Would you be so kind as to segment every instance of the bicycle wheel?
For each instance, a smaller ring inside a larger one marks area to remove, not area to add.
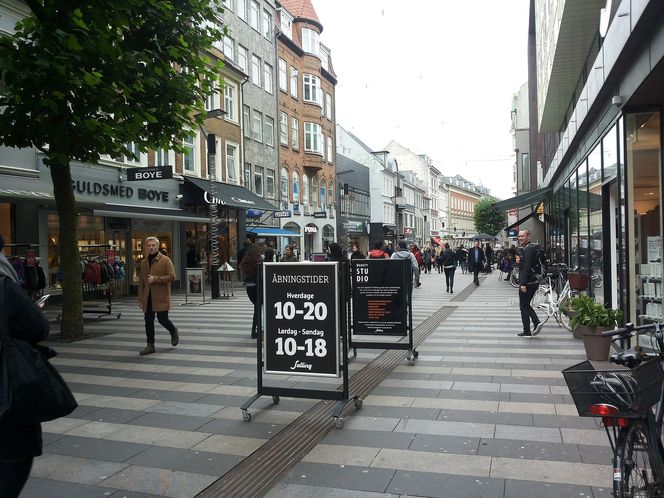
[[[603,275],[601,271],[596,270],[594,271],[593,272],[592,279],[593,287],[596,288],[601,288],[603,284]]]
[[[641,422],[635,421],[633,425],[622,429],[617,439],[614,460],[614,496],[620,498],[628,498],[638,497],[651,498],[664,496],[662,476],[663,465],[656,441],[650,433],[654,423],[653,417],[650,413],[649,416]],[[620,470],[620,475],[616,474]]]
[[[547,305],[548,297],[548,290],[543,287],[544,286],[539,286],[532,298],[531,302],[531,306],[535,309],[541,308],[546,309]]]
[[[510,276],[510,283],[513,287],[518,288],[519,286],[519,272],[517,268],[514,268]]]
[[[556,311],[556,318],[560,326],[568,331],[572,331],[572,328],[570,324],[570,318],[563,312],[568,309],[569,309],[570,297],[568,296],[563,298],[560,302]]]

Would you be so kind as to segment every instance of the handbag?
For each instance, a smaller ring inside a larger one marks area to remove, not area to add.
[[[0,279],[0,426],[23,426],[44,422],[68,415],[78,406],[72,392],[55,368],[49,363],[48,358],[56,355],[52,349],[42,346],[34,346],[28,342],[10,336],[5,307],[5,277]]]

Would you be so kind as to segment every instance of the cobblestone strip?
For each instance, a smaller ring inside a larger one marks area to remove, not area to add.
[[[321,401],[300,417],[224,476],[198,495],[199,498],[242,496],[262,496],[270,490],[288,470],[294,466],[317,445],[334,426],[330,413],[335,401]],[[404,350],[387,350],[350,378],[350,394],[364,398],[368,395],[402,363],[406,353]],[[429,318],[418,326],[413,333],[414,346],[418,345],[455,311],[457,307],[443,306]],[[342,415],[353,409],[351,404]],[[458,296],[463,296],[465,291]]]

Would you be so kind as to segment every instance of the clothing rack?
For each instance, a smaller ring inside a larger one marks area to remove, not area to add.
[[[34,266],[39,267],[38,270],[41,270],[44,281],[43,287],[39,288],[39,285],[33,289],[23,287],[34,302],[38,300],[44,295],[44,290],[47,284],[46,280],[46,276],[43,269],[40,264],[41,259],[38,255],[40,244],[24,243],[13,243],[11,244],[5,244],[5,248],[11,249],[12,254],[6,256],[9,261],[25,259],[27,264],[29,258],[34,257]],[[14,249],[25,249],[24,254],[20,254]],[[26,276],[22,277],[19,276],[19,279],[23,278],[23,279],[27,278]],[[38,278],[35,274],[34,278]]]
[[[82,295],[84,300],[86,292],[87,293],[101,291],[107,295],[107,301],[103,307],[86,307],[85,300],[83,305],[82,313],[97,315],[97,319],[100,320],[104,317],[115,315],[115,319],[120,319],[122,313],[114,313],[112,299],[113,289],[112,287],[113,279],[109,278],[105,284],[90,284],[82,281]],[[117,247],[112,244],[87,244],[78,246],[81,260],[97,258],[105,261],[108,256],[107,250],[113,250]],[[80,253],[82,249],[89,250],[93,250],[98,249],[97,254],[93,251]],[[61,314],[56,318],[60,321]]]

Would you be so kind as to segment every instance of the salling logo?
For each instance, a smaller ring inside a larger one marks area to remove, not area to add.
[[[223,200],[216,197],[211,196],[206,190],[204,193],[204,200],[209,204],[227,205],[227,202]],[[231,200],[242,204],[253,205],[257,204],[253,201],[244,199],[237,197],[231,197]]]

